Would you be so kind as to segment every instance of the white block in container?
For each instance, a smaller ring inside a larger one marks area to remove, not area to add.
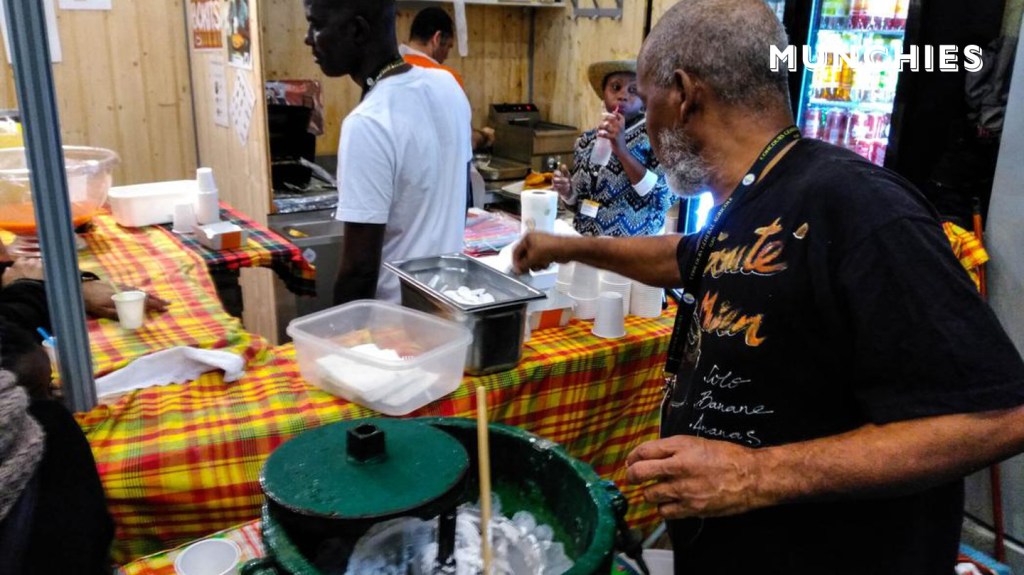
[[[407,414],[454,391],[461,384],[468,348],[472,338],[469,330],[458,324],[424,313],[381,301],[360,300],[295,319],[288,325],[287,334],[293,338],[300,372],[306,381],[325,391],[387,415],[397,416]],[[398,355],[367,352],[366,344],[372,344],[380,350],[395,350]],[[356,337],[357,342],[346,342],[345,337]]]
[[[176,180],[109,188],[108,197],[113,217],[118,224],[127,227],[139,227],[173,222],[174,206],[182,201],[194,202],[198,192],[197,182],[193,180]]]

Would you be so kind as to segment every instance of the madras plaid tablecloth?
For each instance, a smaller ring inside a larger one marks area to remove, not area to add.
[[[239,526],[220,531],[206,538],[209,539],[226,539],[232,541],[238,545],[241,552],[240,565],[251,559],[262,557],[265,553],[262,543],[260,522],[256,520]],[[177,557],[191,542],[174,549],[157,553],[140,559],[124,566],[117,571],[117,575],[177,575],[173,564]]]
[[[132,331],[122,330],[116,321],[88,319],[88,327],[94,374],[98,377],[123,367],[133,360],[153,352],[176,346],[186,346],[235,352],[248,361],[265,361],[264,356],[271,346],[265,340],[245,330],[239,321],[224,311],[204,262],[198,255],[185,250],[157,228],[124,228],[115,223],[110,215],[102,215],[95,218],[90,232],[83,235],[88,248],[79,252],[79,269],[94,272],[102,278],[136,287],[169,301],[168,312],[148,315],[142,328]]]
[[[79,416],[93,449],[117,528],[114,559],[121,563],[174,546],[258,517],[263,498],[257,479],[265,458],[279,445],[299,432],[341,420],[372,416],[376,413],[306,385],[299,374],[291,345],[275,348],[264,363],[250,366],[244,378],[226,385],[218,372],[205,375],[193,383],[137,390],[113,403]],[[671,311],[656,319],[628,318],[626,338],[606,341],[590,335],[591,322],[572,321],[568,326],[535,332],[526,346],[523,359],[515,369],[482,377],[466,377],[456,392],[409,415],[474,417],[475,389],[481,384],[488,390],[489,420],[515,425],[562,444],[570,454],[592,465],[601,476],[616,481],[631,504],[629,517],[634,526],[651,527],[656,520],[656,509],[643,503],[639,489],[625,484],[624,458],[633,447],[657,436],[662,364],[673,324]]]
[[[204,246],[191,236],[172,233],[169,225],[157,227],[177,243],[200,256],[212,273],[221,270],[235,270],[248,267],[267,267],[273,270],[284,283],[289,290],[298,295],[315,295],[315,268],[306,261],[299,249],[294,244],[221,201],[221,219],[236,224],[248,231],[247,245],[243,248],[227,250],[212,250]]]

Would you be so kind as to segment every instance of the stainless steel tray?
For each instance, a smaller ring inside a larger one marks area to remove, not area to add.
[[[467,352],[466,372],[474,376],[513,368],[522,356],[528,302],[546,297],[543,293],[464,254],[451,254],[384,263],[385,267],[400,276],[402,305],[439,316],[459,323],[471,330],[474,339]],[[495,298],[495,303],[468,305],[453,300],[443,294],[446,285],[448,290],[463,286],[473,289],[483,288]]]

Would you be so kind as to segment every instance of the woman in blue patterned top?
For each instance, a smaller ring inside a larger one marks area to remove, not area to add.
[[[677,198],[669,189],[648,140],[642,103],[636,93],[636,61],[611,61],[592,64],[588,70],[589,80],[596,93],[602,98],[607,112],[598,128],[584,132],[576,142],[573,168],[569,176],[563,166],[555,175],[553,186],[567,207],[575,212],[574,226],[582,235],[630,236],[659,234],[664,226],[666,211]],[[605,138],[611,143],[612,155],[605,167],[591,163],[591,156],[598,138]]]

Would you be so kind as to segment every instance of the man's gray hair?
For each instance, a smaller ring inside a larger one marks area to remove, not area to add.
[[[782,65],[776,73],[769,68],[770,48],[773,44],[783,51],[788,43],[784,28],[772,11],[763,0],[681,0],[664,14],[645,42],[640,58],[641,72],[647,74],[650,81],[661,87],[672,85],[674,70],[681,69],[697,77],[710,87],[720,100],[729,105],[741,105],[754,110],[762,110],[782,104],[788,106],[787,70]]]

